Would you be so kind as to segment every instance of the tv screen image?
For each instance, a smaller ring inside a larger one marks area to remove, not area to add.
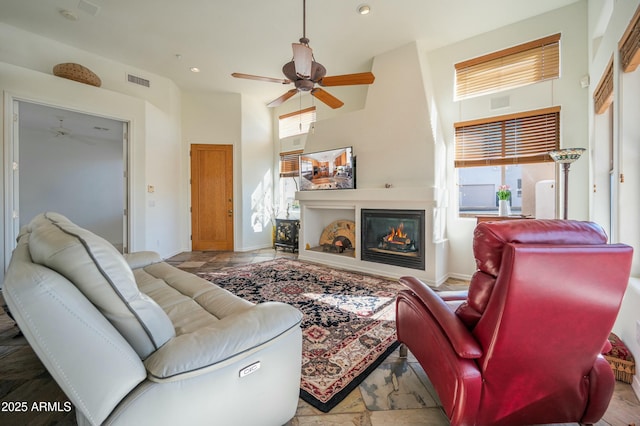
[[[354,158],[351,147],[345,147],[332,150],[310,153],[301,153],[299,159],[300,183],[301,181],[300,190],[306,191],[311,190],[342,189],[355,189],[355,171]]]

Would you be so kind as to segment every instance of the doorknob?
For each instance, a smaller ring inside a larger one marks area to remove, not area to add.
[[[232,214],[230,213],[233,213],[233,211],[234,210],[230,209],[229,208],[228,213]]]

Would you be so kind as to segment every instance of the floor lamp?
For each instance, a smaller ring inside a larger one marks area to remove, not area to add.
[[[562,164],[563,168],[564,181],[563,208],[563,219],[568,219],[568,176],[570,164],[579,159],[581,155],[585,150],[584,148],[566,148],[549,152],[549,154],[556,163]]]

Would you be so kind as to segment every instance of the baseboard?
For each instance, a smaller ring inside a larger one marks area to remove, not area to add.
[[[449,274],[448,274],[447,278],[457,279],[466,281],[470,281],[472,277],[472,275],[465,274],[451,273]]]

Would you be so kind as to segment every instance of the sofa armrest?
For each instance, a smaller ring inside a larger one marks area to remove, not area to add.
[[[422,302],[426,308],[439,324],[458,356],[469,359],[475,359],[481,357],[483,352],[478,342],[458,317],[434,291],[415,277],[406,276],[400,278],[400,282],[411,290]]]
[[[125,254],[124,255],[125,259],[131,269],[137,269],[142,268],[151,264],[157,263],[162,261],[162,259],[158,253],[151,251],[141,251]]]
[[[169,341],[144,361],[150,381],[176,380],[205,373],[225,366],[232,358],[249,354],[268,344],[292,329],[299,326],[302,319],[302,313],[291,306],[278,302],[265,302],[254,306],[237,314],[226,317],[212,326],[205,327],[194,332],[178,336]]]

